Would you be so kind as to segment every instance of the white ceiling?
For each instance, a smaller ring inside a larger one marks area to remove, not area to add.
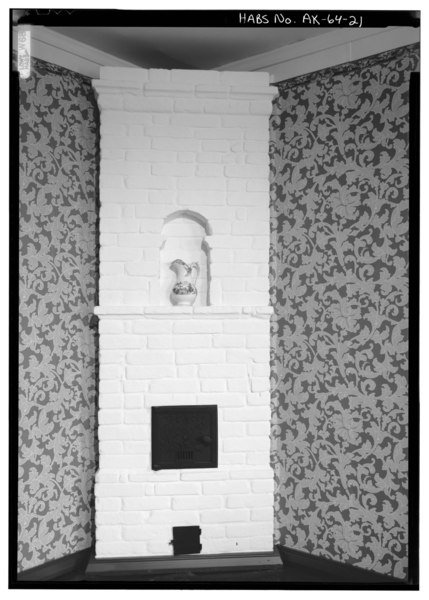
[[[245,58],[267,52],[329,32],[332,28],[215,28],[183,27],[177,28],[161,27],[56,27],[51,29],[56,32],[144,68],[214,69]]]

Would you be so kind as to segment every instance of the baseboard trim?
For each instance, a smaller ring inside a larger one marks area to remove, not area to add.
[[[238,553],[195,555],[165,556],[130,558],[110,558],[98,559],[92,554],[86,570],[86,580],[105,578],[114,579],[137,573],[179,571],[177,570],[216,569],[227,569],[241,567],[269,567],[282,565],[282,560],[277,551],[267,552]]]
[[[295,566],[303,567],[313,571],[320,571],[323,575],[323,579],[334,582],[354,583],[365,584],[391,584],[397,587],[400,584],[404,584],[405,588],[409,582],[403,580],[351,565],[343,563],[323,557],[313,555],[299,550],[287,548],[278,544],[277,549],[285,567],[292,568]]]
[[[57,578],[68,574],[72,574],[77,571],[84,569],[90,557],[92,548],[90,547],[81,551],[73,553],[57,559],[49,561],[41,565],[21,572],[17,574],[17,582],[31,582],[55,580]]]

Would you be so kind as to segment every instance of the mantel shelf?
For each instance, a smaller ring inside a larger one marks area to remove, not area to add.
[[[181,306],[99,306],[94,308],[94,314],[100,317],[125,317],[129,318],[133,317],[144,318],[163,318],[167,319],[176,318],[247,318],[251,317],[262,318],[269,318],[273,312],[273,307],[269,306],[207,306],[203,307]]]

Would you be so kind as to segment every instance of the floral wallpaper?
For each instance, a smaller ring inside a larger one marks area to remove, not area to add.
[[[98,113],[89,80],[73,72],[33,59],[31,77],[20,81],[20,272],[19,469],[18,562],[20,571],[86,548],[92,544],[93,483],[95,468],[95,407],[97,374],[96,333],[89,325],[96,298],[98,273],[97,248]]]
[[[415,45],[281,83],[271,119],[271,299],[275,312],[272,324],[272,388],[273,392],[272,457],[276,480],[275,506],[276,522],[276,543],[400,578],[407,577],[407,425],[408,403],[407,389],[408,215],[408,94],[410,73],[418,69],[419,48]]]

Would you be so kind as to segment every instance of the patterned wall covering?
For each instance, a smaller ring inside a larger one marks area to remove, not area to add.
[[[276,541],[287,546],[401,578],[407,574],[407,352],[408,88],[410,72],[418,69],[418,46],[410,46],[364,60],[281,83],[271,122],[272,207],[271,292],[275,315],[272,325],[273,450],[272,459],[276,474]]]
[[[40,61],[32,61],[32,76],[20,84],[20,337],[19,444],[19,505],[18,558],[20,571],[89,547],[92,541],[92,501],[95,464],[95,444],[96,344],[95,331],[89,328],[89,321],[95,302],[98,276],[97,249],[98,112],[89,80],[77,74]]]

